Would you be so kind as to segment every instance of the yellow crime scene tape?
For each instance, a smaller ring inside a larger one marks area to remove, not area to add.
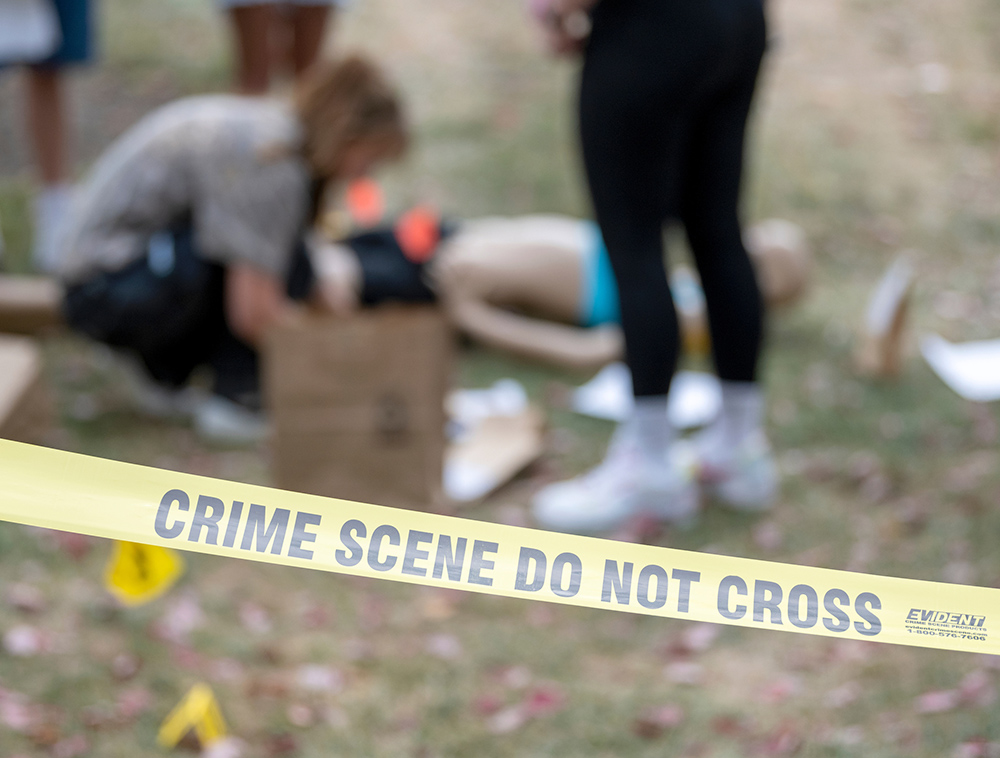
[[[524,599],[769,630],[988,654],[1000,654],[1000,634],[990,628],[1000,622],[1000,590],[996,589],[888,577],[688,551],[544,531],[303,494],[141,466],[0,440],[0,520],[212,555]]]

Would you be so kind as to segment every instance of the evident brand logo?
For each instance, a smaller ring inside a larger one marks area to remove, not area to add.
[[[974,614],[963,614],[937,610],[912,608],[906,618],[907,622],[918,622],[924,624],[951,627],[965,629],[975,629],[984,628],[986,616]]]

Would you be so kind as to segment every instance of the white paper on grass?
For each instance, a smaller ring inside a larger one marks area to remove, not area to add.
[[[472,434],[485,419],[495,416],[514,416],[525,411],[528,406],[528,396],[522,384],[514,379],[500,379],[489,388],[457,390],[451,393],[447,401],[449,428],[448,436],[452,442],[458,442]],[[443,486],[445,494],[451,499],[458,502],[468,502],[478,499],[496,488],[501,482],[497,473],[484,466],[446,457],[443,466]]]
[[[975,402],[987,402],[1000,400],[1000,340],[976,341],[954,345],[938,335],[930,334],[921,339],[921,352],[928,364],[949,387],[962,397]]]
[[[634,401],[633,397],[630,371],[622,362],[616,362],[606,366],[588,382],[574,391],[571,404],[573,410],[584,415],[620,422],[626,420],[631,413]],[[679,429],[695,428],[709,423],[718,414],[721,404],[721,388],[716,376],[703,372],[681,371],[674,375],[669,396],[667,413],[670,424]]]

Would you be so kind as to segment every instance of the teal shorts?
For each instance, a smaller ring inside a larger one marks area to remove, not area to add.
[[[589,327],[607,324],[620,324],[620,310],[617,286],[606,248],[597,225],[591,222],[586,222],[590,238],[584,259],[583,278],[579,316],[581,325]]]

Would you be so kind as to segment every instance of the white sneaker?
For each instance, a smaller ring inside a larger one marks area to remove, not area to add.
[[[208,441],[223,444],[254,444],[266,438],[271,429],[263,412],[254,411],[218,395],[211,395],[198,404],[194,414],[194,427],[199,436]]]
[[[655,464],[639,451],[633,442],[613,442],[604,461],[589,472],[570,480],[550,485],[537,492],[533,500],[534,518],[543,528],[566,532],[593,533],[614,530],[633,518],[643,516],[684,526],[692,524],[698,512],[698,493],[691,466],[685,465],[681,451],[677,445],[671,450],[670,459]]]
[[[761,511],[769,509],[778,497],[779,477],[769,443],[763,432],[759,430],[747,436],[737,445],[727,447],[721,443],[710,427],[695,438],[695,447],[698,460],[698,478],[709,496],[735,509],[747,511]]]

